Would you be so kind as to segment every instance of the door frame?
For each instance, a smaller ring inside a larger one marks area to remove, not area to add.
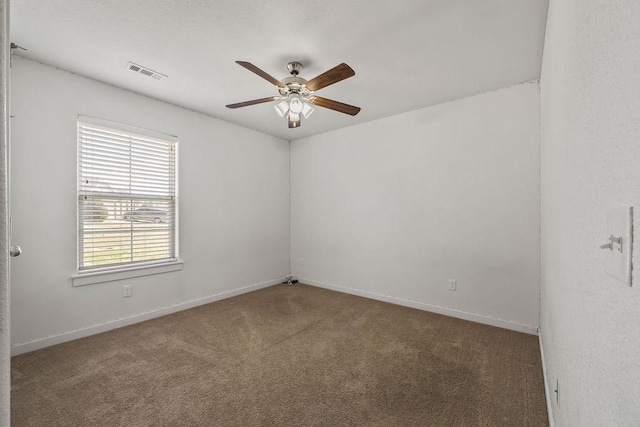
[[[9,426],[10,422],[10,331],[9,290],[9,231],[8,192],[9,178],[8,173],[9,157],[9,71],[10,51],[9,28],[9,0],[0,0],[0,426]]]

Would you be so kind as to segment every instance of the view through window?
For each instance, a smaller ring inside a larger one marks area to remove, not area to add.
[[[149,263],[159,263],[176,261],[176,138],[95,119],[80,117],[78,121],[78,268],[80,272],[100,269],[126,267]]]

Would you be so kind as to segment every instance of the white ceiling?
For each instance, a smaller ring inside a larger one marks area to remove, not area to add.
[[[291,140],[539,78],[548,0],[325,0],[317,1],[195,0],[187,1],[165,0],[11,0],[11,40],[29,50],[23,56],[285,139]],[[233,110],[225,108],[226,104],[276,95],[276,89],[266,81],[236,64],[235,60],[249,61],[279,79],[288,76],[285,63],[296,59],[305,66],[300,75],[308,80],[342,62],[349,64],[356,72],[355,76],[319,91],[318,95],[361,107],[362,111],[355,117],[320,108],[297,129],[288,129],[286,120],[277,116],[270,103]],[[124,68],[129,60],[170,76],[166,80],[157,81]]]

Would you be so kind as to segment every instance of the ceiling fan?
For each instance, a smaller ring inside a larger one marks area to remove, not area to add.
[[[300,127],[302,117],[307,118],[314,110],[313,105],[323,107],[354,116],[362,110],[358,107],[314,95],[315,91],[355,75],[354,70],[345,63],[340,64],[333,68],[308,81],[298,76],[303,66],[298,62],[289,62],[287,68],[292,76],[278,80],[251,63],[243,61],[236,61],[236,63],[261,77],[277,87],[280,95],[263,98],[227,105],[225,106],[232,109],[269,102],[274,101],[279,101],[274,107],[281,117],[287,116],[289,129]]]

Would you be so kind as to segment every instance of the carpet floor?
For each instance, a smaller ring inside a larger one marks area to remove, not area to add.
[[[547,418],[537,337],[409,308],[304,285],[278,285],[123,328],[14,357],[12,361],[12,426],[547,426]]]

